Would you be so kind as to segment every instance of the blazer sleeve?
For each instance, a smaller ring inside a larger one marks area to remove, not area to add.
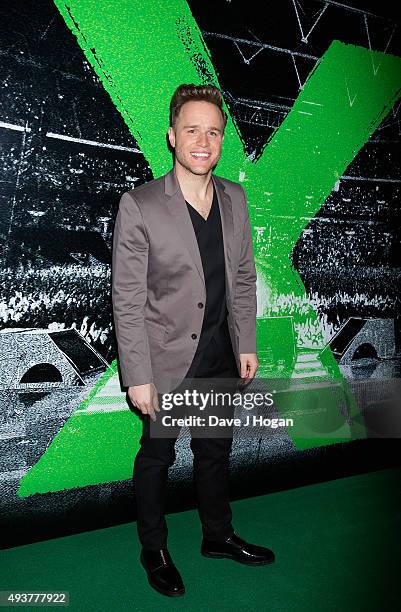
[[[148,339],[144,318],[144,307],[147,297],[147,275],[149,244],[148,238],[140,209],[134,197],[128,193],[124,193],[121,198],[115,224],[113,242],[112,265],[112,294],[113,314],[118,348],[119,362],[123,385],[127,387],[153,382],[153,378]]]
[[[239,353],[257,353],[256,344],[256,328],[257,298],[256,287],[257,275],[255,267],[253,250],[252,235],[246,196],[244,189],[240,185],[242,193],[245,216],[238,269],[236,279],[235,291],[233,303],[233,311],[237,335],[239,339]]]

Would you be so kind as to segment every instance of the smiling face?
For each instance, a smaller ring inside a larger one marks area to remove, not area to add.
[[[197,175],[206,175],[217,163],[221,154],[224,124],[222,115],[218,107],[214,104],[203,100],[199,101],[192,100],[184,103],[180,110],[174,127],[169,127],[168,133],[170,144],[175,150],[175,163],[190,172]]]

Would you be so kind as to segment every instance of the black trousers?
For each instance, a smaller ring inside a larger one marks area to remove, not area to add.
[[[168,468],[175,463],[175,443],[182,427],[169,428],[169,437],[152,437],[150,419],[149,415],[142,415],[143,427],[139,450],[135,458],[133,479],[137,508],[137,525],[138,535],[143,548],[156,550],[167,547],[168,531],[164,513],[168,473]],[[232,445],[232,427],[224,429],[224,437],[218,437],[218,432],[212,437],[199,437],[199,428],[196,435],[190,426],[191,440],[190,446],[194,456],[193,465],[194,479],[198,504],[198,510],[204,537],[216,540],[222,540],[233,533],[232,514],[229,502],[229,461]],[[201,360],[195,358],[185,378],[227,379],[232,380],[234,388],[239,375],[230,340],[223,352],[213,337],[205,350]],[[225,416],[233,416],[234,407],[225,410]],[[156,414],[157,419],[161,418],[163,410]],[[161,394],[157,394],[161,408]]]

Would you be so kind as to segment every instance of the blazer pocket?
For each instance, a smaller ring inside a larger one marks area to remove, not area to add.
[[[146,327],[148,335],[157,340],[163,341],[166,329],[165,326],[160,323],[159,323],[152,321],[147,321],[145,320]]]

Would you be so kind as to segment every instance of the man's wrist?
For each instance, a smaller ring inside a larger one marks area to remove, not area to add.
[[[141,379],[135,379],[133,382],[132,378],[128,383],[125,380],[123,386],[127,388],[130,388],[135,386],[139,386],[152,383],[154,382],[153,379],[144,378],[143,380]]]

